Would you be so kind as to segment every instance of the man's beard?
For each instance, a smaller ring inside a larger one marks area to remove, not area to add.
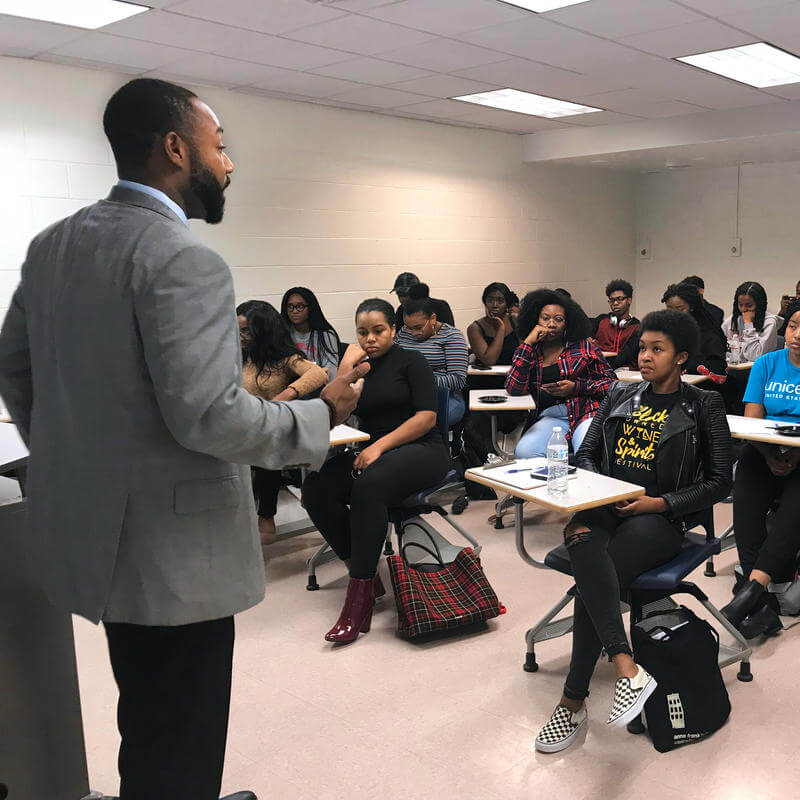
[[[218,223],[223,219],[225,201],[224,190],[230,182],[230,178],[226,179],[225,186],[221,187],[213,173],[203,164],[198,154],[192,153],[192,168],[190,176],[190,190],[204,210],[204,218],[207,223],[214,224]]]

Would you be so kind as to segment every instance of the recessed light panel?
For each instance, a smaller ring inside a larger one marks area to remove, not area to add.
[[[463,101],[539,117],[556,118],[602,111],[603,109],[585,106],[513,89],[507,88],[486,92],[455,97],[450,99]]]
[[[5,14],[89,29],[96,29],[149,10],[148,6],[115,0],[0,0],[0,14]]]
[[[499,1],[538,13],[541,13],[569,6],[588,2],[588,0],[501,0]]]
[[[699,68],[757,88],[761,88],[800,82],[800,58],[766,43],[761,42],[743,46],[682,57],[675,59]]]

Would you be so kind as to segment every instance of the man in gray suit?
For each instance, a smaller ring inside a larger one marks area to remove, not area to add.
[[[319,400],[271,404],[248,394],[241,386],[241,357],[231,274],[224,261],[189,232],[187,217],[220,222],[232,163],[223,150],[222,129],[214,113],[191,92],[166,82],[138,79],[118,89],[107,105],[103,124],[115,156],[120,181],[107,198],[46,229],[32,241],[0,337],[0,393],[30,450],[27,489],[30,563],[50,599],[58,608],[104,623],[119,693],[118,721],[122,738],[119,760],[122,800],[216,800],[219,796],[228,720],[235,614],[257,604],[264,597],[264,571],[250,483],[250,464],[270,469],[302,466],[319,469],[328,449],[328,431],[354,410],[366,364],[327,385]],[[245,791],[234,796],[239,800],[255,797]]]

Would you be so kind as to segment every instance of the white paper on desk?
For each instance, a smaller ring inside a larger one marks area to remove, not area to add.
[[[495,481],[523,490],[527,490],[546,485],[546,480],[530,477],[531,470],[547,466],[547,460],[544,456],[527,459],[519,459],[502,467],[490,468],[483,471],[485,475]]]
[[[727,418],[731,433],[752,434],[774,432],[777,422],[770,420],[734,415],[728,415]]]

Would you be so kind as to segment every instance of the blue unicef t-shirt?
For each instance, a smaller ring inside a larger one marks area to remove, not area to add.
[[[800,423],[800,368],[796,367],[789,361],[788,350],[784,349],[765,354],[757,359],[751,369],[747,386],[744,396],[744,402],[758,403],[765,407],[767,419]]]

